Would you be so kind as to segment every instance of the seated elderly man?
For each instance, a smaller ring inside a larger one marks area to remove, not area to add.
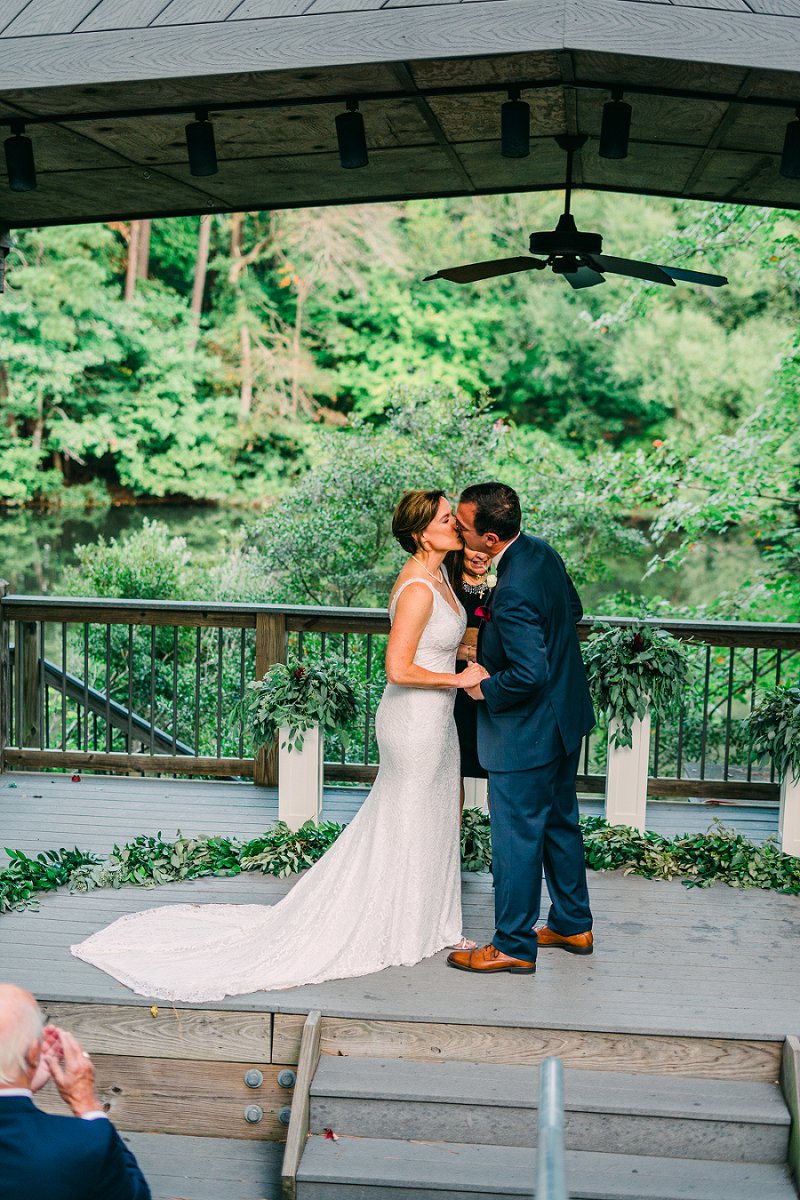
[[[74,1036],[53,1026],[44,1026],[42,1015],[34,996],[18,987],[0,984],[0,1200],[150,1200],[150,1190],[135,1160],[104,1113],[95,1090],[93,1064]],[[32,1095],[51,1079],[74,1116],[47,1115],[34,1105]]]

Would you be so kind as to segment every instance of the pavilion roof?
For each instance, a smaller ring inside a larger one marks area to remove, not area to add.
[[[39,181],[36,191],[12,192],[0,170],[0,224],[18,226],[188,212],[246,210],[345,202],[557,188],[564,183],[564,156],[551,135],[582,132],[590,139],[575,161],[577,183],[589,187],[800,208],[800,181],[783,179],[777,171],[784,131],[800,100],[800,0],[0,0],[0,120],[29,117]],[[604,160],[597,153],[601,111],[611,86],[621,86],[633,108],[630,153],[625,160]],[[499,108],[515,82],[532,108],[533,144],[528,158],[504,159],[499,152]],[[350,96],[359,98],[367,132],[369,166],[345,171],[339,166],[333,120]],[[200,179],[189,174],[183,127],[206,105],[215,124],[219,173]]]

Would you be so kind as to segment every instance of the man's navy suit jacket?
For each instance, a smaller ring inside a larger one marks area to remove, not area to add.
[[[523,533],[505,550],[498,565],[497,582],[487,601],[489,617],[483,621],[479,635],[478,659],[491,674],[481,685],[485,702],[478,702],[478,750],[480,762],[487,770],[501,772],[528,770],[575,751],[595,721],[575,626],[583,614],[582,604],[559,555],[546,541]]]
[[[150,1200],[151,1194],[134,1157],[124,1144],[111,1122],[105,1119],[85,1120],[71,1116],[50,1115],[39,1110],[29,1098],[22,1096],[3,1097],[0,1092],[0,1200]]]

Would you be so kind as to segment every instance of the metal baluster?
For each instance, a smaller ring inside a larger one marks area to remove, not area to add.
[[[37,625],[39,687],[37,704],[38,714],[40,748],[46,748],[49,741],[49,730],[46,725],[45,706],[45,692],[46,694],[44,663],[45,659],[45,631],[46,625],[45,621],[40,621]]]
[[[729,777],[730,749],[733,695],[735,647],[729,647],[729,662],[727,692],[726,717],[725,742],[723,770],[723,780],[727,781]]]
[[[67,632],[66,622],[61,622],[61,694],[62,698],[61,719],[61,750],[63,753],[66,749],[67,702],[66,687]]]
[[[753,660],[751,683],[750,708],[751,713],[755,707],[756,701],[758,650],[757,647],[753,649]],[[752,781],[752,751],[753,739],[751,734],[748,741],[747,778],[748,783]]]
[[[155,625],[151,625],[150,648],[150,754],[154,755],[154,733],[156,721],[155,702],[155,663],[156,641],[156,629]]]
[[[246,631],[243,627],[240,631],[240,673],[239,692],[240,700],[243,699],[245,693],[246,637]],[[239,724],[239,732],[238,753],[240,758],[244,756],[244,720],[242,717]]]
[[[304,650],[304,631],[299,631],[297,638],[297,652],[298,658],[302,658]]]
[[[133,729],[132,725],[133,703],[133,625],[128,625],[128,647],[127,662],[128,676],[127,699],[128,714],[127,729],[127,751],[130,755],[132,751]]]
[[[327,635],[323,631],[320,638],[320,655],[323,660],[326,655]]]
[[[343,662],[346,666],[348,660],[349,644],[349,635],[346,633],[343,634],[343,651],[342,656]],[[345,764],[346,759],[344,745],[342,744],[340,748],[340,760],[341,764]]]
[[[176,756],[177,750],[177,730],[178,716],[177,707],[178,685],[178,630],[177,626],[173,626],[173,668],[172,691],[172,737],[171,742],[172,754]]]
[[[199,756],[200,749],[199,730],[200,696],[200,675],[201,653],[201,630],[198,625],[196,632],[195,661],[195,683],[194,706],[194,737],[195,755]]]
[[[685,710],[683,702],[681,702],[679,717],[677,744],[676,778],[681,779],[682,774],[683,740],[685,717]]]
[[[14,669],[14,739],[15,746],[20,747],[22,739],[21,734],[21,715],[22,707],[21,684],[22,669],[21,665],[22,657],[22,622],[17,620],[15,624],[13,665]]]
[[[371,711],[372,667],[373,634],[367,634],[366,655],[365,707],[364,730],[364,747],[363,762],[365,766],[369,764],[370,723]]]
[[[218,651],[217,682],[216,730],[216,754],[217,758],[221,757],[221,729],[222,695],[223,657],[223,650],[222,627],[217,630]]]
[[[89,624],[84,622],[83,631],[84,635],[83,652],[84,701],[84,748],[87,752],[89,748],[89,695],[88,691],[89,685]]]
[[[106,702],[105,706],[106,720],[106,752],[110,752],[111,748],[111,717],[110,702],[111,680],[111,626],[107,622],[106,627],[105,654],[106,661],[105,670],[105,696]]]
[[[652,774],[654,779],[659,778],[659,759],[661,731],[661,718],[657,715],[655,724],[653,754],[653,769]]]
[[[43,697],[44,717],[42,737],[43,741],[43,748],[50,749],[50,717],[49,694],[49,689],[45,684],[43,678]]]
[[[776,652],[775,669],[775,687],[779,686],[781,681],[782,652],[779,647]],[[770,783],[776,782],[776,770],[774,758],[772,758],[770,766]]]
[[[709,644],[706,647],[704,684],[703,699],[703,718],[701,738],[700,780],[705,780],[705,765],[707,744],[709,687],[711,658],[711,648]]]

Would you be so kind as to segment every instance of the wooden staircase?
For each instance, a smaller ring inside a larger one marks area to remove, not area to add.
[[[306,1055],[309,1086],[307,1134],[294,1181],[284,1175],[284,1194],[306,1200],[445,1200],[458,1197],[486,1200],[535,1195],[538,1067],[530,1062],[486,1062],[476,1050],[487,1043],[476,1028],[463,1027],[464,1038],[474,1034],[475,1060],[439,1056],[410,1059],[396,1056],[403,1042],[392,1039],[392,1022],[386,1022],[385,1054],[374,1054],[379,1037],[373,1022],[369,1031],[370,1054],[353,1052],[359,1040],[352,1029],[343,1031],[344,1051],[329,1028],[318,1064],[312,1047]],[[575,1200],[796,1200],[789,1168],[791,1116],[774,1068],[762,1048],[734,1042],[697,1045],[695,1075],[682,1069],[670,1037],[663,1037],[663,1069],[659,1071],[650,1054],[643,1072],[637,1038],[605,1034],[607,1055],[585,1070],[574,1062],[565,1069],[565,1136],[569,1195]],[[564,1037],[553,1030],[554,1044]]]

